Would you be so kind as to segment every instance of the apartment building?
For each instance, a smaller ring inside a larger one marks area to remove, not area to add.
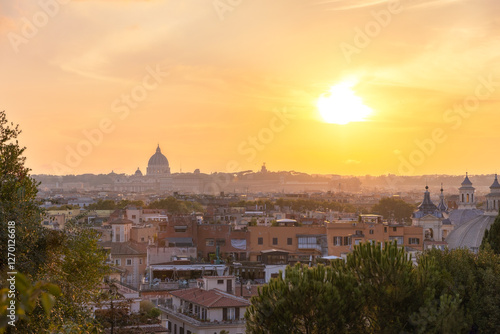
[[[171,298],[168,298],[163,305],[159,305],[159,308],[162,312],[162,322],[166,328],[168,328],[172,334],[208,334],[218,333],[225,331],[230,334],[243,334],[245,331],[245,323],[244,316],[246,309],[250,304],[248,300],[234,295],[235,281],[235,276],[210,276],[198,280],[198,287],[174,291],[170,292]]]

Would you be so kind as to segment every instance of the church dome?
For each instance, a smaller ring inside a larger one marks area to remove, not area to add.
[[[140,171],[139,167],[138,167],[134,175],[137,176],[143,176],[142,172]]]
[[[148,164],[147,171],[147,175],[153,175],[170,174],[170,170],[168,161],[166,157],[161,152],[159,145],[158,146],[155,153],[155,154],[150,157]]]
[[[153,154],[149,160],[148,165],[149,166],[155,166],[164,165],[168,166],[169,163],[168,162],[167,158],[161,152],[159,145],[158,146],[154,155]]]
[[[428,186],[425,187],[426,190],[424,194],[424,198],[422,202],[418,207],[417,211],[413,213],[413,217],[416,218],[421,218],[427,215],[433,215],[439,218],[443,217],[442,213],[438,208],[432,201],[430,197],[430,194],[428,190]]]

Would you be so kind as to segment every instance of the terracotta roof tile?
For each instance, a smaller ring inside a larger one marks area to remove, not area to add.
[[[172,291],[171,295],[192,303],[209,308],[234,307],[245,307],[250,304],[247,300],[237,297],[216,289],[210,290],[205,290],[198,288],[192,288],[188,289]]]

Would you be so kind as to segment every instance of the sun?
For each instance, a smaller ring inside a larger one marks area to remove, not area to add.
[[[318,98],[317,105],[318,110],[322,117],[327,123],[331,123],[344,125],[353,122],[358,122],[365,121],[367,116],[371,114],[373,110],[364,104],[362,98],[356,95],[352,88],[356,85],[357,81],[345,81],[331,87],[328,93],[322,95]]]

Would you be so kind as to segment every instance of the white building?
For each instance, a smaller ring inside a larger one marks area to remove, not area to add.
[[[428,185],[425,188],[424,198],[417,211],[414,212],[412,216],[412,226],[421,226],[423,230],[424,249],[433,248],[445,249],[446,245],[445,239],[453,229],[453,226],[448,218],[448,208],[444,202],[444,198],[443,189],[441,189],[440,202],[437,207],[432,201],[428,189]]]
[[[172,298],[167,300],[166,305],[159,307],[162,312],[162,321],[164,321],[164,326],[170,330],[172,334],[209,334],[218,333],[223,330],[231,334],[243,334],[245,331],[245,323],[244,316],[246,309],[250,304],[246,299],[233,295],[235,286],[235,276],[212,276],[199,279],[197,288],[183,289],[171,292]]]

